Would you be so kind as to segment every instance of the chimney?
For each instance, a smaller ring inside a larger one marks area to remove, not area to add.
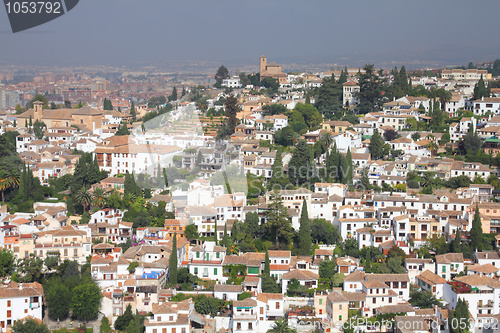
[[[484,101],[484,96],[480,99],[483,101]]]

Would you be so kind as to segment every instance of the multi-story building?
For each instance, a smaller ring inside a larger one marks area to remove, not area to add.
[[[42,310],[43,300],[43,289],[42,285],[36,282],[30,283],[21,283],[11,282],[6,285],[0,285],[0,332],[8,331],[16,321],[29,316],[42,321],[43,314]]]

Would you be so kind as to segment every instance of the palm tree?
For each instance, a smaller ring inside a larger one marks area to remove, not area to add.
[[[279,319],[275,321],[271,329],[268,330],[267,333],[295,333],[298,331],[295,329],[291,328],[288,326],[288,322],[283,319]]]
[[[4,192],[9,188],[11,187],[10,182],[6,172],[2,170],[0,172],[0,189],[2,196],[2,202],[4,202]]]
[[[83,205],[84,213],[86,212],[86,209],[90,204],[92,200],[92,198],[90,192],[84,187],[82,187],[76,194],[75,192],[75,197],[76,201]]]
[[[4,192],[8,189],[17,187],[19,184],[19,177],[17,173],[18,172],[9,171],[7,172],[1,169],[0,174],[0,189],[2,196],[2,202],[4,202]]]
[[[105,193],[103,189],[99,187],[98,187],[94,189],[92,195],[92,205],[101,209],[105,206],[106,202],[106,198]]]

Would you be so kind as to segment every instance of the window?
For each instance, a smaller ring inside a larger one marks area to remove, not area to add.
[[[342,304],[339,304],[339,310],[342,310]]]
[[[260,314],[264,314],[264,308],[262,307],[260,307]]]
[[[214,275],[217,275],[217,268],[214,268]]]
[[[24,313],[27,314],[28,312],[27,308],[26,310],[25,308]]]
[[[220,254],[218,251],[216,254],[216,258],[220,258]]]
[[[236,325],[237,330],[241,330],[241,322],[237,322],[237,327]]]
[[[196,266],[194,269],[194,273],[195,275],[198,274],[198,269]]]
[[[11,307],[11,300],[8,300],[7,303],[7,307]]]
[[[200,253],[198,252],[196,252],[196,258],[200,258]]]
[[[323,299],[319,299],[319,305],[323,305],[322,304]]]
[[[157,319],[158,322],[162,321],[161,320],[161,316],[158,316]]]
[[[276,309],[280,309],[280,303],[278,302],[276,302]]]
[[[11,310],[7,310],[7,318],[10,318],[11,316]]]
[[[176,333],[176,328],[172,328],[171,332],[174,333]]]
[[[251,330],[253,329],[253,326],[251,322],[249,323],[248,324],[248,329]]]

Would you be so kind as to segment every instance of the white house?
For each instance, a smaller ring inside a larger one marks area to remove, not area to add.
[[[16,321],[29,316],[42,321],[43,288],[42,285],[36,282],[30,283],[21,283],[11,282],[7,285],[0,285],[0,310],[0,332],[2,332],[13,325]]]

